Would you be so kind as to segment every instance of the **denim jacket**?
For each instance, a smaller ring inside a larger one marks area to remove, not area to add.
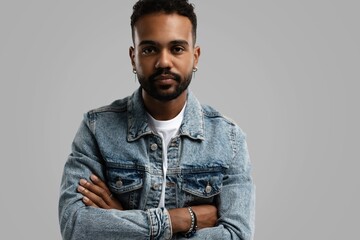
[[[234,239],[249,240],[253,238],[254,228],[255,196],[251,173],[251,167],[244,133],[238,126],[210,107],[201,105],[191,92],[189,92],[183,120],[178,133],[170,142],[168,148],[168,166],[165,195],[166,208],[158,208],[162,185],[162,139],[152,132],[148,124],[145,110],[141,95],[141,90],[136,90],[132,96],[116,101],[109,105],[86,113],[72,144],[72,151],[65,165],[61,184],[59,204],[59,219],[63,239],[85,240],[128,239],[185,239],[181,234],[173,234],[168,209],[203,204],[213,204],[217,207],[219,218],[215,227],[198,230],[192,239]],[[118,199],[126,210],[108,210],[85,206],[82,200],[82,195],[76,191],[80,178],[88,179],[92,173],[104,180],[114,196]]]

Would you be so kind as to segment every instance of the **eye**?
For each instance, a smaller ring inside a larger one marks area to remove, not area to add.
[[[180,54],[184,52],[185,51],[184,47],[180,46],[175,46],[172,48],[172,52],[175,54]]]
[[[150,55],[156,53],[156,48],[151,46],[150,47],[146,47],[142,49],[142,54],[145,55]]]

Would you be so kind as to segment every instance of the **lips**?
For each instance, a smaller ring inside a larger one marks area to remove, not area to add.
[[[158,76],[153,79],[157,80],[161,80],[159,81],[166,80],[175,80],[176,79],[175,76],[171,75],[167,75],[161,74],[163,75]]]
[[[170,70],[166,69],[158,69],[156,72],[149,77],[149,82],[153,82],[154,83],[156,82],[163,85],[173,84],[174,82],[175,81],[179,83],[181,82],[181,77],[177,74],[171,72]]]

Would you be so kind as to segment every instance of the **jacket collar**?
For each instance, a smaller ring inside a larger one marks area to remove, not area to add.
[[[134,141],[145,135],[152,134],[152,132],[148,124],[148,121],[141,93],[141,88],[140,88],[132,94],[129,98],[127,105],[128,113],[128,141]],[[179,134],[193,139],[204,140],[204,124],[202,108],[200,104],[192,92],[188,91],[187,102],[185,109],[183,121],[181,125],[179,130]]]

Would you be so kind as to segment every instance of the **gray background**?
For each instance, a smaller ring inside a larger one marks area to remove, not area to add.
[[[256,239],[296,240],[311,239],[358,239],[359,209],[360,196],[358,171],[359,167],[359,68],[360,59],[359,4],[357,0],[247,1],[197,1],[196,6],[199,20],[198,43],[202,48],[199,70],[190,87],[202,102],[212,105],[237,122],[247,134],[257,189]],[[1,0],[0,5],[0,101],[1,116],[0,133],[2,160],[0,173],[1,193],[0,201],[1,239],[60,239],[57,215],[57,200],[62,169],[70,150],[70,145],[84,112],[130,94],[137,88],[128,57],[128,48],[131,44],[129,21],[133,0],[120,1],[80,0],[75,1]]]

